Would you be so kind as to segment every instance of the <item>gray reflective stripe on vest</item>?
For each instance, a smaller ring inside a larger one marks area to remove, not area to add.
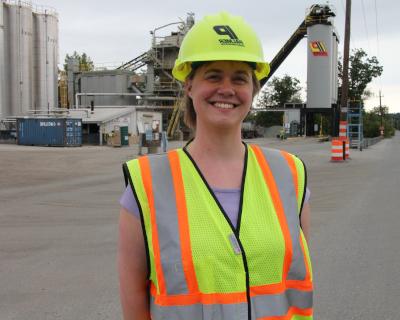
[[[247,303],[229,304],[197,304],[181,306],[160,306],[155,304],[152,297],[150,312],[151,312],[151,320],[226,320],[243,320],[248,318],[247,313],[248,308]]]
[[[293,254],[292,259],[287,278],[289,280],[304,280],[306,276],[306,272],[304,260],[304,257],[299,240],[300,234],[298,207],[296,192],[291,171],[289,166],[286,160],[280,151],[266,148],[260,148],[262,151],[275,179],[282,203],[291,237]]]
[[[229,304],[197,304],[182,306],[162,306],[156,305],[151,296],[151,310],[152,320],[162,320],[166,319],[171,320],[223,320],[227,319],[232,320],[240,320],[247,319],[247,303]],[[296,307],[302,309],[307,309],[312,308],[313,302],[313,295],[312,291],[303,291],[292,289],[287,289],[284,293],[278,294],[259,295],[251,298],[252,312],[252,319],[275,316],[283,316],[287,314],[290,307]]]
[[[160,249],[161,263],[165,281],[166,290],[168,295],[181,294],[187,294],[188,290],[182,263],[179,228],[178,224],[176,202],[175,194],[171,171],[167,154],[149,156],[149,160],[152,176],[153,185],[158,187],[153,189],[155,211]]]
[[[260,295],[251,298],[252,304],[252,319],[256,319],[264,317],[281,316],[285,316],[288,312],[290,307],[297,307],[301,309],[307,309],[312,308],[313,302],[313,295],[312,291],[302,291],[293,289],[289,289],[284,292],[285,293],[279,294]]]

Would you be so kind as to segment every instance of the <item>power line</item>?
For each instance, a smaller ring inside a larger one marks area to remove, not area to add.
[[[371,47],[370,43],[368,30],[366,16],[364,2],[364,0],[361,0],[361,4],[363,17],[365,30],[367,39],[369,52],[371,52]]]
[[[344,0],[341,0],[342,10],[345,17],[346,15],[346,10],[344,2]],[[350,32],[350,41],[353,45],[353,47],[356,47],[353,35]]]
[[[345,14],[345,6],[343,0],[341,0],[342,9],[344,14]]]
[[[378,1],[374,0],[375,8],[375,17],[376,29],[376,33],[377,49],[377,58],[381,57],[380,56],[379,47],[379,36],[378,19],[377,2]]]
[[[375,15],[376,33],[377,51],[377,58],[379,62],[380,55],[380,51],[379,36],[378,19],[377,1],[375,0],[374,0],[375,8]],[[379,84],[380,89],[381,87],[381,76],[379,76],[378,78]]]

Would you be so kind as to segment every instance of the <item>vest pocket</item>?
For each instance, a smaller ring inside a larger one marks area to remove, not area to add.
[[[185,275],[185,267],[181,260],[168,260],[162,262],[163,273],[165,281],[166,289],[168,295],[187,294],[188,292]]]
[[[200,292],[205,293],[221,293],[244,292],[246,291],[246,275],[242,263],[242,259],[241,255],[236,255],[232,252],[233,259],[226,261],[217,254],[214,256],[206,256],[196,260],[195,268]]]

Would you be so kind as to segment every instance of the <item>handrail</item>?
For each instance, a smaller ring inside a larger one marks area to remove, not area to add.
[[[32,9],[33,12],[39,14],[43,14],[52,15],[58,18],[60,16],[59,15],[55,8],[50,6],[39,5],[31,1],[15,0],[3,0],[3,3],[16,6],[21,6],[26,7]]]

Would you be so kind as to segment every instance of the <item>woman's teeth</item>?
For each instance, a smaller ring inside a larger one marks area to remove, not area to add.
[[[217,103],[219,102],[213,104],[213,105],[218,108],[226,109],[230,109],[234,108],[234,104],[224,103]]]

